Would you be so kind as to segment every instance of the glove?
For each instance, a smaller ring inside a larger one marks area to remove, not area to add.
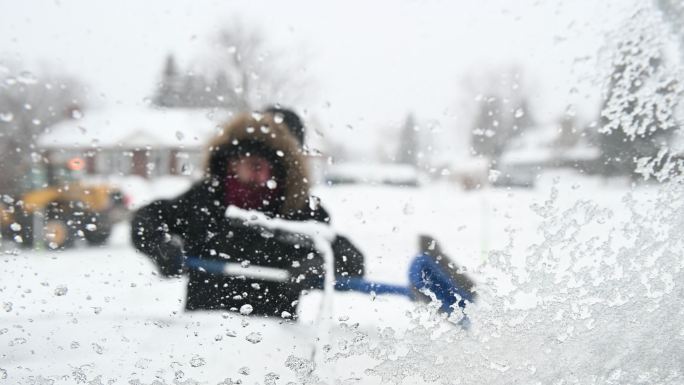
[[[168,241],[159,242],[158,249],[153,258],[157,265],[161,274],[166,277],[181,276],[185,272],[184,265],[185,257],[181,239],[173,235]]]

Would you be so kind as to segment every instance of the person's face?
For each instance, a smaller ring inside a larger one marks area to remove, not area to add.
[[[246,184],[265,185],[268,180],[272,178],[273,171],[270,163],[262,157],[254,156],[243,156],[230,163],[229,170],[229,174],[235,176],[241,182]]]

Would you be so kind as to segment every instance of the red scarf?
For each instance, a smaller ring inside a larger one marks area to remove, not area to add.
[[[264,185],[259,185],[243,183],[234,177],[227,177],[224,183],[224,204],[231,205],[248,210],[262,210],[266,208],[271,208],[276,207],[276,200],[282,197],[280,185],[272,189]]]

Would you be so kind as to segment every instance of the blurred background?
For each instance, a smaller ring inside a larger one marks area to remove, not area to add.
[[[596,177],[635,176],[636,159],[654,156],[666,146],[672,156],[680,156],[682,144],[673,130],[680,87],[675,75],[679,62],[679,7],[665,0],[649,4],[623,2],[552,4],[530,1],[514,6],[494,1],[478,4],[447,4],[437,1],[314,4],[307,2],[170,2],[164,5],[129,2],[102,5],[84,1],[27,2],[3,7],[0,52],[2,150],[0,188],[8,201],[64,176],[118,185],[131,202],[149,198],[142,189],[155,190],[154,184],[199,176],[202,148],[220,124],[239,111],[257,111],[273,103],[292,108],[303,116],[308,130],[307,150],[317,166],[318,183],[364,182],[414,184],[442,180],[470,190],[489,184],[498,187],[533,187],[541,170],[565,168]],[[624,93],[638,94],[656,93],[628,105]],[[624,133],[627,118],[638,127]]]
[[[655,156],[666,147],[668,156],[679,158],[684,145],[674,129],[681,87],[675,74],[683,56],[679,53],[681,10],[676,3],[665,0],[652,3],[582,1],[564,4],[529,1],[514,5],[493,1],[482,4],[447,4],[437,1],[314,4],[309,2],[170,2],[163,5],[132,2],[97,4],[85,1],[26,2],[4,6],[0,28],[0,95],[1,156],[0,193],[6,206],[25,199],[56,205],[85,199],[75,192],[70,198],[38,191],[68,182],[87,182],[90,188],[110,191],[110,197],[97,198],[96,215],[115,208],[111,221],[123,218],[123,211],[160,194],[180,191],[201,174],[203,146],[232,115],[276,104],[295,109],[304,118],[308,132],[307,146],[319,184],[362,183],[418,185],[442,180],[469,191],[487,186],[533,188],[541,172],[563,169],[600,178],[625,177],[635,181],[637,160]],[[31,245],[32,234],[11,230],[12,219],[6,214],[2,234]],[[112,226],[102,219],[104,232]]]
[[[541,2],[537,0],[461,2],[430,0],[333,1],[166,1],[162,2],[61,0],[12,2],[0,0],[0,220],[4,266],[1,290],[7,323],[44,314],[74,318],[90,309],[114,309],[145,318],[125,325],[138,327],[158,318],[170,324],[181,317],[182,282],[161,282],[150,263],[130,247],[128,222],[132,211],[154,199],[175,197],[201,177],[206,142],[220,131],[220,125],[243,111],[257,114],[267,106],[278,105],[295,110],[306,123],[306,152],[314,167],[315,194],[323,198],[339,231],[350,234],[367,254],[370,276],[401,282],[406,258],[414,253],[416,234],[429,231],[445,242],[446,249],[487,284],[495,282],[483,266],[499,269],[497,249],[523,254],[534,244],[536,225],[548,219],[547,210],[579,197],[611,207],[620,219],[628,212],[615,206],[627,192],[643,193],[681,174],[684,140],[680,128],[681,114],[684,7],[674,0]],[[26,375],[16,367],[37,365],[22,333],[12,329],[4,374]],[[366,311],[342,300],[345,314],[358,315]],[[55,349],[76,350],[68,333]],[[100,356],[108,344],[86,340]],[[49,302],[36,293],[50,286]],[[176,350],[188,361],[195,350]],[[59,302],[68,291],[79,300]],[[33,335],[53,335],[51,326]],[[393,322],[402,317],[385,308]],[[597,234],[610,237],[604,226]],[[111,289],[119,295],[101,294]]]

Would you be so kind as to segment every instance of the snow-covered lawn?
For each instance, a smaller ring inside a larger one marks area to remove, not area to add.
[[[652,304],[628,295],[633,292],[618,285],[605,295],[616,302],[601,316],[588,297],[572,290],[577,287],[601,287],[593,270],[580,270],[586,256],[595,261],[601,242],[617,237],[617,243],[603,247],[631,247],[630,238],[621,232],[632,216],[621,199],[631,190],[622,182],[608,182],[568,174],[556,179],[543,177],[535,190],[488,189],[468,193],[448,185],[430,185],[420,188],[393,188],[374,186],[318,187],[314,192],[333,216],[333,226],[350,237],[366,253],[369,279],[394,283],[406,283],[406,268],[417,247],[418,234],[433,234],[452,258],[467,268],[480,283],[481,301],[472,311],[473,326],[468,332],[434,314],[429,306],[417,306],[401,298],[335,293],[331,320],[319,320],[321,292],[312,292],[302,299],[299,323],[216,312],[183,313],[184,279],[159,279],[152,264],[129,245],[127,226],[119,226],[106,248],[80,248],[60,253],[32,252],[6,253],[0,257],[0,384],[149,384],[314,383],[366,384],[382,382],[505,383],[521,378],[524,383],[574,383],[593,378],[596,383],[637,383],[639,378],[626,378],[627,374],[644,372],[644,384],[670,379],[675,383],[684,381],[683,367],[668,363],[684,362],[684,331],[671,317],[682,316],[681,246],[664,257],[662,277],[649,275],[655,270],[644,269],[645,280],[653,280]],[[556,270],[582,272],[570,280],[554,279],[537,268],[557,261]],[[648,205],[655,196],[654,187],[639,187],[632,192],[641,205]],[[629,336],[604,331],[610,320]],[[654,366],[657,345],[668,356]],[[660,325],[634,326],[640,322],[660,322]],[[650,251],[664,253],[655,242]],[[662,225],[677,227],[667,218]],[[595,341],[598,331],[606,340]],[[615,272],[604,270],[606,280]],[[539,263],[525,268],[534,259]],[[636,259],[631,266],[642,266]]]

